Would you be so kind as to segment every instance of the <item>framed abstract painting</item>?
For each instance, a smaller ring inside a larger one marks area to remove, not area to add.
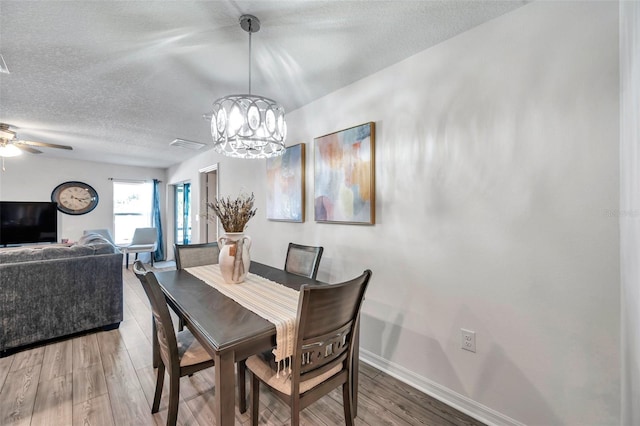
[[[375,136],[375,123],[370,122],[323,136],[314,139],[314,207],[315,221],[320,222],[360,224],[373,225],[375,221],[375,172],[374,168]]]
[[[286,148],[285,152],[280,156],[266,159],[267,179],[267,219],[277,221],[304,222],[305,216],[305,197],[304,193],[305,183],[305,144],[301,143]]]

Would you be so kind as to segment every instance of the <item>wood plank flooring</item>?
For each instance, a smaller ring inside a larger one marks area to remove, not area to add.
[[[101,425],[110,426],[166,424],[168,393],[166,384],[159,412],[152,416],[150,410],[155,384],[155,372],[151,364],[151,315],[147,299],[140,284],[131,271],[124,269],[124,319],[119,329],[88,334],[16,353],[0,360],[0,425],[15,425],[34,426]],[[398,425],[482,425],[478,421],[361,362],[358,416],[355,421],[357,426]],[[181,379],[178,425],[215,425],[214,403],[215,387],[214,369],[209,369]],[[325,426],[344,424],[341,393],[337,389],[302,412],[301,424]],[[290,420],[289,408],[263,389],[260,398],[260,425],[288,425]],[[250,425],[249,412],[241,415],[236,409],[236,425]]]

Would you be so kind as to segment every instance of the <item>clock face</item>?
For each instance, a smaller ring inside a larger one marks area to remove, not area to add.
[[[97,206],[99,197],[94,188],[87,184],[75,181],[70,181],[58,185],[53,191],[51,197],[52,201],[56,202],[58,210],[64,213],[75,215],[80,215],[85,214],[91,211]]]

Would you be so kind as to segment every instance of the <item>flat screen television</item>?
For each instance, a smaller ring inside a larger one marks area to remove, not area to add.
[[[0,201],[0,245],[4,246],[35,243],[53,243],[57,242],[57,206],[55,202],[28,202]]]

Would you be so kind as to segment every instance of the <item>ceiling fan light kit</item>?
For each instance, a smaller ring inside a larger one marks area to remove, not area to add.
[[[22,154],[22,152],[19,148],[12,144],[4,145],[6,144],[0,144],[0,157],[13,157],[18,156]]]
[[[285,149],[286,130],[285,113],[284,108],[275,101],[268,98],[251,94],[251,34],[260,30],[260,21],[253,15],[243,15],[240,19],[240,25],[243,30],[249,33],[249,94],[230,95],[217,99],[213,104],[213,111],[211,115],[211,131],[216,151],[226,156],[238,158],[267,158],[281,155]]]
[[[5,171],[4,162],[4,158],[20,156],[23,152],[17,146],[12,143],[15,138],[15,132],[9,129],[9,125],[1,124],[0,122],[0,156],[2,159],[2,170]]]

